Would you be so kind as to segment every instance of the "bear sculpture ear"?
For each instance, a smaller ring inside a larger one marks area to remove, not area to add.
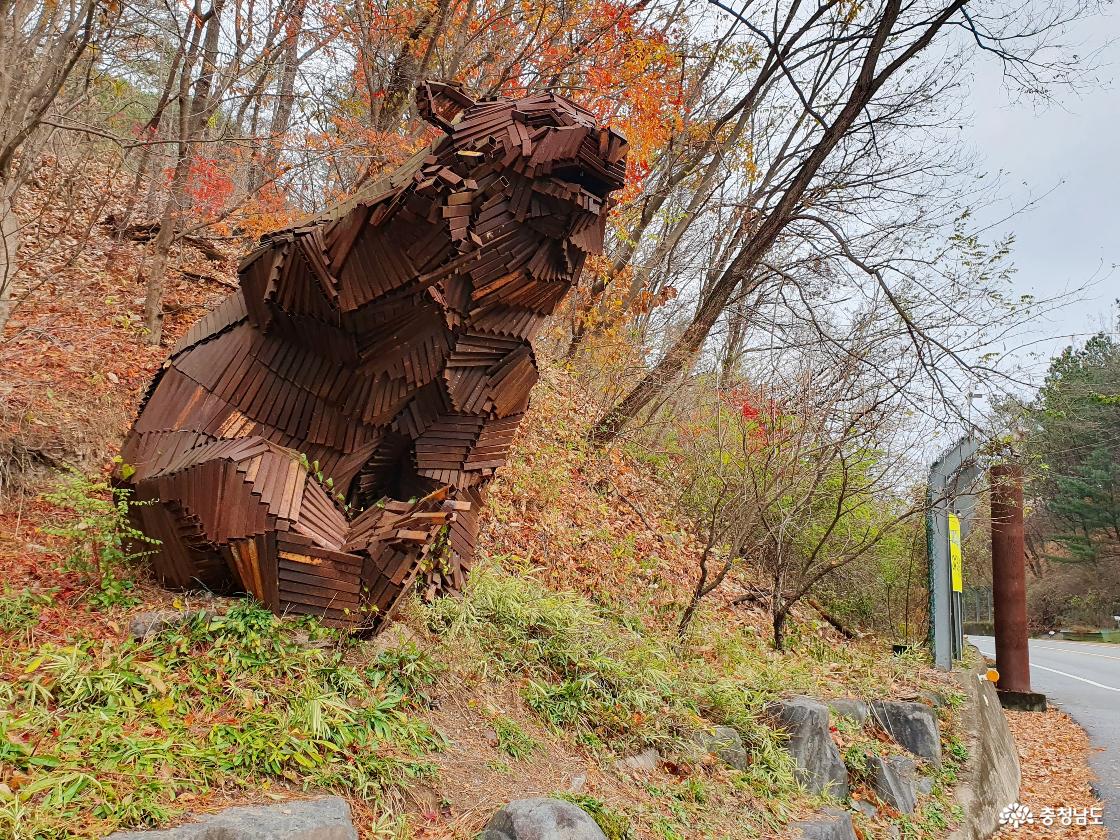
[[[426,121],[448,133],[452,131],[452,126],[466,109],[475,104],[475,100],[468,96],[459,84],[431,81],[422,81],[417,84],[415,95],[417,107],[420,115]]]

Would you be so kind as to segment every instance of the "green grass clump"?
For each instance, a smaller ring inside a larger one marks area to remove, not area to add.
[[[516,759],[529,758],[536,750],[538,745],[516,722],[506,716],[498,716],[492,721],[497,738],[497,748],[510,757]]]
[[[26,589],[17,591],[5,584],[0,595],[0,633],[14,636],[25,633],[36,624],[43,609],[52,603],[52,593],[39,593]]]
[[[376,660],[376,668],[388,675],[393,685],[401,694],[409,696],[417,703],[426,704],[430,702],[428,691],[436,682],[443,670],[442,666],[435,662],[426,651],[420,648],[415,642],[408,641],[398,647],[391,648],[380,653]]]
[[[898,819],[897,824],[902,840],[932,840],[946,836],[950,826],[962,818],[963,812],[960,806],[948,804],[943,797],[936,797],[919,807],[915,813],[910,815],[901,815]]]
[[[0,788],[0,836],[15,838],[62,838],[161,824],[185,809],[176,799],[186,792],[196,796],[215,789],[266,788],[275,783],[300,789],[328,788],[378,801],[395,786],[434,772],[424,755],[440,746],[438,735],[410,714],[409,701],[395,675],[377,665],[359,670],[344,663],[341,650],[300,645],[293,622],[283,622],[249,601],[216,618],[200,614],[181,628],[142,642],[105,643],[85,638],[64,647],[52,645],[0,655],[0,765],[10,768],[8,789]]]
[[[637,634],[605,620],[590,602],[569,593],[553,592],[532,581],[485,568],[472,574],[464,598],[439,600],[428,610],[429,625],[448,640],[465,641],[480,651],[480,667],[495,675],[520,674],[529,678],[524,694],[527,703],[546,721],[560,727],[585,727],[603,738],[615,738],[634,733],[638,719],[659,709],[674,690],[668,653]]]

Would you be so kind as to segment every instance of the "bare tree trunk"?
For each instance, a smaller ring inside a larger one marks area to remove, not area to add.
[[[708,560],[710,551],[706,550],[700,560],[700,575],[689,603],[680,619],[677,632],[678,638],[684,637],[703,598],[720,586],[726,578],[734,565],[734,558],[728,558],[709,583],[709,567]]]
[[[677,628],[677,635],[679,639],[684,637],[692,620],[700,602],[702,595],[702,591],[706,576],[702,573],[688,605],[682,615]]]
[[[373,127],[381,131],[390,130],[407,108],[411,100],[412,93],[419,76],[425,72],[433,54],[434,43],[441,35],[445,27],[451,3],[450,0],[439,0],[434,9],[423,15],[407,36],[403,43],[390,71],[379,109],[372,116]],[[426,34],[429,40],[422,55],[417,55],[416,49]]]
[[[788,617],[788,610],[783,608],[774,613],[772,622],[773,638],[773,645],[776,651],[784,652],[786,643],[785,628],[786,621]]]
[[[150,140],[155,141],[158,137],[164,114],[170,102],[176,83],[178,70],[184,58],[189,40],[190,29],[195,20],[192,16],[187,23],[187,27],[172,59],[158,103],[144,129]],[[126,198],[125,211],[120,214],[118,226],[120,230],[124,230],[130,222],[141,193],[141,188],[146,177],[156,144],[150,141],[143,146],[132,188]],[[152,192],[150,187],[146,200],[150,208]],[[154,179],[149,183],[154,184]]]
[[[910,638],[909,629],[909,623],[911,612],[911,590],[915,560],[918,549],[918,538],[919,532],[916,528],[908,557],[908,561],[903,621],[903,632],[902,643],[909,643]]]
[[[299,40],[303,27],[306,0],[297,0],[292,10],[283,47],[283,66],[277,92],[277,103],[269,128],[269,134],[263,168],[254,164],[247,188],[251,193],[259,187],[263,179],[274,175],[283,153],[284,143],[295,104],[295,84],[300,63]]]
[[[806,603],[815,611],[831,626],[838,632],[845,637],[851,639],[856,638],[856,632],[847,627],[844,623],[820,603],[816,599],[810,598],[805,598]],[[888,594],[886,600],[888,612],[888,627],[890,623],[891,610],[888,586],[887,590]]]
[[[748,287],[761,287],[763,283],[753,283],[749,280],[744,285],[739,297],[740,302],[738,306],[733,305],[728,328],[728,335],[721,362],[721,382],[730,383],[743,351],[743,344],[751,321],[765,301],[765,291],[758,292],[750,301],[746,301]]]
[[[68,4],[18,3],[0,1],[0,171],[0,336],[11,316],[13,285],[16,274],[20,224],[13,207],[16,193],[25,181],[51,129],[44,124],[52,108],[56,107],[64,86],[86,52],[94,33],[99,5],[92,0],[82,0]],[[110,15],[105,11],[104,25],[108,26]],[[85,94],[77,92],[75,101]]]
[[[785,626],[792,603],[784,594],[785,580],[783,561],[780,553],[773,557],[774,566],[771,577],[772,583],[771,601],[770,603],[772,619],[773,643],[774,648],[779,651],[785,651]]]
[[[146,280],[145,311],[145,324],[148,330],[147,342],[154,346],[159,345],[162,337],[163,314],[162,306],[169,255],[174,241],[175,221],[174,201],[169,199],[161,221],[159,232],[153,242],[151,259]]]
[[[1,338],[12,311],[12,289],[17,269],[17,258],[20,224],[12,206],[10,187],[6,184],[0,187],[0,336]]]
[[[656,397],[694,363],[708,335],[722,313],[735,287],[735,283],[721,282],[713,289],[712,293],[700,306],[690,324],[661,360],[643,378],[620,403],[606,413],[590,430],[589,439],[593,444],[601,446],[607,444]]]
[[[202,34],[201,67],[188,103],[189,72],[194,66],[194,56],[184,62],[180,72],[179,121],[176,163],[158,233],[152,245],[152,253],[146,283],[145,308],[145,325],[148,331],[148,344],[158,345],[162,337],[163,311],[162,307],[166,276],[170,252],[179,234],[180,219],[187,206],[187,191],[192,153],[196,141],[203,136],[213,107],[212,100],[216,78],[222,15],[226,0],[214,0],[205,17],[204,29],[195,31],[195,35]]]
[[[159,230],[152,244],[150,261],[146,278],[145,313],[145,325],[148,330],[147,342],[154,346],[159,345],[162,337],[163,313],[163,298],[170,252],[177,238],[180,212],[185,201],[187,182],[190,170],[189,157],[181,154],[176,165],[169,194],[160,223]]]

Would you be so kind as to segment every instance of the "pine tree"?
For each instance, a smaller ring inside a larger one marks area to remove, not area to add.
[[[1034,427],[1028,441],[1042,468],[1035,484],[1035,497],[1040,500],[1052,525],[1051,538],[1058,547],[1052,559],[1069,562],[1096,562],[1120,560],[1120,341],[1104,331],[1090,338],[1082,348],[1069,347],[1053,360],[1030,416]]]

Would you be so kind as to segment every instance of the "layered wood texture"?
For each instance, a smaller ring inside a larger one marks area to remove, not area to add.
[[[556,94],[475,102],[456,87],[426,83],[416,91],[419,109],[444,135],[385,180],[329,214],[271,235],[240,264],[240,288],[184,335],[151,385],[121,454],[136,471],[125,480],[147,504],[133,508],[141,529],[162,542],[152,561],[158,576],[168,586],[250,592],[276,612],[317,615],[336,626],[376,629],[419,576],[431,593],[459,588],[474,558],[478,516],[487,482],[504,462],[538,374],[531,341],[577,279],[587,255],[601,253],[610,194],[624,183],[626,142],[579,107]]]

